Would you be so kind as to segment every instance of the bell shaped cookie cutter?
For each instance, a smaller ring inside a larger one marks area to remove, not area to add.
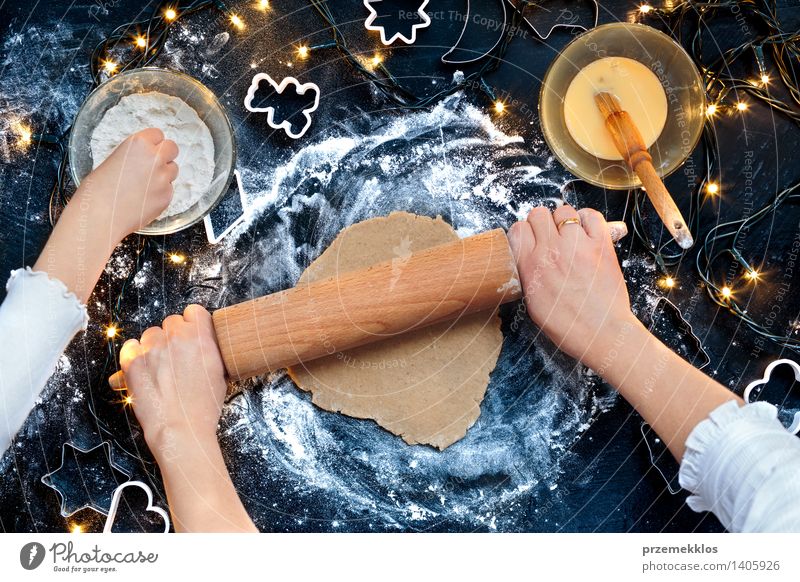
[[[244,101],[244,105],[247,110],[254,113],[267,113],[267,122],[270,127],[277,130],[283,130],[287,136],[293,139],[299,139],[307,132],[313,122],[311,114],[319,108],[320,98],[320,89],[315,83],[300,83],[295,77],[286,77],[279,84],[266,73],[258,73],[253,78]],[[294,85],[297,95],[305,95],[309,90],[315,94],[314,104],[310,107],[302,110],[302,114],[305,118],[306,122],[299,132],[293,132],[291,122],[287,119],[282,120],[281,123],[275,123],[275,108],[271,106],[265,107],[254,107],[252,103],[258,90],[260,83],[265,80],[272,86],[276,94],[281,95],[289,85]]]
[[[428,28],[432,21],[424,9],[430,0],[423,0],[416,12],[422,20],[421,23],[411,25],[411,34],[410,38],[400,32],[396,32],[392,37],[387,39],[387,35],[385,27],[373,24],[379,16],[378,12],[372,6],[372,4],[381,2],[383,0],[364,0],[364,6],[368,9],[370,13],[365,22],[364,25],[367,30],[380,32],[381,41],[384,46],[388,46],[401,39],[405,44],[414,44],[416,40],[417,29]]]
[[[800,383],[800,364],[790,359],[779,359],[770,363],[767,367],[762,378],[754,381],[747,385],[743,394],[743,399],[747,404],[751,404],[751,397],[756,389],[760,386],[766,385],[770,380],[772,372],[779,366],[783,365],[787,365],[791,367],[794,373],[795,380]],[[800,434],[800,411],[795,413],[793,421],[787,430],[794,435]]]

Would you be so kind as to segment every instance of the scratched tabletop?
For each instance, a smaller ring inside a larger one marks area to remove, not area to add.
[[[258,11],[256,2],[229,2],[247,25],[239,31],[211,8],[177,22],[157,65],[186,72],[206,84],[226,107],[236,134],[241,191],[233,187],[213,217],[219,233],[246,209],[245,217],[218,245],[209,244],[202,223],[175,235],[145,239],[132,235],[116,250],[88,306],[92,324],[69,347],[25,426],[0,462],[0,528],[4,531],[66,531],[77,522],[86,530],[100,531],[113,487],[131,478],[151,485],[158,505],[166,507],[163,484],[131,410],[105,384],[122,343],[194,301],[212,309],[292,286],[302,271],[347,225],[397,209],[446,218],[462,236],[510,224],[534,205],[561,200],[602,210],[609,219],[631,219],[631,203],[624,192],[606,191],[574,180],[549,154],[539,126],[537,108],[542,77],[555,56],[574,36],[574,30],[554,29],[546,41],[524,26],[514,34],[503,61],[485,79],[508,109],[499,116],[482,88],[472,86],[413,112],[393,106],[333,49],[314,50],[307,60],[297,59],[296,46],[329,43],[332,36],[310,3],[299,0],[272,0],[269,12]],[[406,445],[373,423],[321,411],[282,372],[233,386],[218,430],[226,461],[246,508],[262,531],[713,531],[723,529],[713,515],[692,513],[676,483],[677,466],[637,414],[593,373],[560,354],[510,304],[502,310],[505,343],[478,420],[465,439],[443,452]],[[93,47],[115,28],[150,13],[151,2],[11,1],[0,3],[0,274],[33,263],[51,228],[47,213],[60,155],[46,144],[17,147],[12,124],[19,119],[54,135],[64,134],[91,88],[88,64]],[[678,283],[669,295],[683,317],[657,318],[661,273],[634,236],[617,246],[637,315],[649,323],[670,346],[691,359],[704,350],[710,361],[703,369],[740,394],[782,351],[760,340],[706,297],[690,251],[673,273]],[[800,177],[796,162],[800,133],[793,123],[761,106],[753,106],[745,116],[726,116],[718,121],[723,198],[700,212],[702,225],[742,218]],[[451,47],[478,55],[494,44],[503,21],[502,1],[431,0],[431,27],[417,30],[417,43],[384,53],[384,65],[418,96],[438,91],[475,67],[446,65],[439,58]],[[321,100],[307,135],[293,141],[244,108],[243,99],[257,71],[317,84]],[[792,207],[770,227],[767,251],[755,235],[752,242],[778,279],[799,225]],[[363,28],[368,13],[361,2],[329,2],[352,47],[369,57],[380,39]],[[525,12],[543,36],[569,5],[571,23],[593,25],[593,2],[544,2]],[[115,531],[159,531],[159,520],[132,491],[118,516]],[[712,22],[709,45],[724,48],[744,30],[733,12]],[[638,19],[637,3],[614,0],[599,5],[600,23]],[[785,0],[778,11],[787,28],[800,26],[800,9]],[[686,173],[678,172],[667,181],[680,205],[686,198]],[[760,307],[766,314],[777,291],[766,286]],[[121,330],[111,343],[102,332],[112,319]],[[169,260],[172,252],[187,258],[180,265]],[[697,153],[688,164],[702,165]]]

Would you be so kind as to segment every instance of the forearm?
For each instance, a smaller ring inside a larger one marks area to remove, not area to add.
[[[709,413],[726,401],[735,400],[742,403],[739,397],[681,358],[650,333],[639,321],[632,317],[630,319],[613,323],[602,340],[603,349],[592,355],[587,364],[594,369],[626,399],[642,416],[662,439],[679,462],[683,459],[687,438],[696,425],[708,417]]]
[[[86,190],[79,190],[65,208],[32,270],[46,273],[52,278],[59,280],[85,304],[104,269],[110,255],[122,236],[113,232],[103,206],[91,200],[92,193]]]
[[[158,459],[176,532],[258,532],[244,508],[230,478],[216,438],[212,435],[206,437],[176,436],[168,445],[154,451]]]

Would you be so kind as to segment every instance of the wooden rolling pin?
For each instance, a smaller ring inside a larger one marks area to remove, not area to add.
[[[629,113],[623,110],[616,97],[606,92],[595,94],[595,101],[605,120],[605,124],[619,152],[640,179],[648,197],[671,235],[681,248],[688,249],[693,245],[693,238],[681,213],[652,164],[652,158],[647,149],[640,133]]]
[[[504,230],[498,229],[411,254],[400,268],[390,260],[372,266],[221,309],[214,312],[213,319],[224,363],[231,378],[241,379],[311,360],[467,314],[496,308],[501,304],[519,299],[522,293],[516,268]]]
[[[334,277],[296,287],[217,310],[212,315],[217,338],[228,375],[233,380],[247,378],[363,345],[464,315],[494,309],[501,305],[521,298],[523,290],[504,230],[498,229],[414,253],[399,267],[391,260]],[[612,239],[618,240],[628,233],[623,222],[609,222]],[[109,381],[113,388],[125,388],[122,372],[116,372]]]

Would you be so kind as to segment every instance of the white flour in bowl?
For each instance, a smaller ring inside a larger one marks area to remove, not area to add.
[[[120,143],[132,134],[149,127],[161,128],[167,138],[178,144],[179,152],[176,162],[179,168],[179,175],[173,184],[174,192],[172,200],[159,219],[185,212],[206,193],[212,181],[214,172],[214,146],[210,131],[194,109],[179,98],[155,91],[125,96],[105,113],[91,136],[91,149],[94,169],[104,161]]]

